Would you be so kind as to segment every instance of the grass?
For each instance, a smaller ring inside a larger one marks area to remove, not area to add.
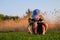
[[[45,35],[32,35],[34,34],[31,35],[26,32],[0,32],[0,40],[60,40],[60,31],[47,31]]]

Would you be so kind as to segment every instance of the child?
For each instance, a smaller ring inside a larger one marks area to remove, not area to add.
[[[32,18],[34,22],[33,25],[32,30],[33,28],[33,33],[36,34],[37,34],[37,25],[38,27],[37,23],[40,18],[41,18],[40,15],[40,10],[39,9],[35,9],[32,14]]]
[[[31,31],[29,27],[29,30],[31,34],[33,32],[34,34],[37,34],[37,26],[38,26],[39,20],[41,22],[43,21],[43,18],[42,15],[40,15],[40,10],[36,9],[32,12],[32,19],[31,20],[32,22],[29,24],[32,25],[32,32]],[[45,34],[45,27],[48,27],[44,24],[44,26],[45,26],[43,29],[43,33],[42,34]],[[30,20],[30,19],[29,20]],[[30,22],[30,21],[29,21]]]

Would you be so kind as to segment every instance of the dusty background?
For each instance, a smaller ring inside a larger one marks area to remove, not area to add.
[[[5,32],[8,31],[6,32],[11,31],[25,31],[26,32],[27,31],[28,23],[28,18],[24,18],[16,20],[11,20],[1,21],[0,24],[0,31],[3,31]],[[47,20],[46,23],[47,21],[49,28],[48,26],[49,29],[47,30],[60,30],[60,28],[59,24],[54,24]]]
[[[15,20],[11,19],[11,20],[0,21],[0,31],[27,31],[28,23],[28,17],[32,17],[31,16],[32,11],[29,10],[25,13],[28,15],[26,15],[21,18],[19,18]],[[42,12],[39,13],[43,16],[44,20],[48,25],[48,30],[60,30],[60,8],[59,10],[55,10],[54,8],[54,11],[46,12],[48,11]]]

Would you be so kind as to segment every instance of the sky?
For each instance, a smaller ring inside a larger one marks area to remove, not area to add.
[[[33,11],[35,9],[40,9],[43,13],[45,11],[49,11],[55,9],[60,9],[60,0],[0,0],[0,15],[1,13],[5,15],[16,16],[22,16],[26,14],[27,9],[29,9]]]

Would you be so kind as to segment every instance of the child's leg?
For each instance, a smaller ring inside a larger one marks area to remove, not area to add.
[[[43,28],[43,34],[45,34],[48,28],[48,24],[46,23],[44,23]]]
[[[45,28],[44,24],[42,27],[43,27],[43,33],[42,34],[44,35],[46,31]]]
[[[37,22],[34,22],[33,26],[33,30],[34,34],[37,34]]]

